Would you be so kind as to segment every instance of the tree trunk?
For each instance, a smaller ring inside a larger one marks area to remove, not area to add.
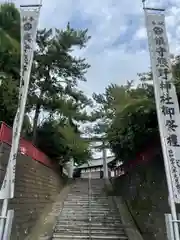
[[[39,116],[41,105],[40,103],[37,103],[35,113],[33,125],[33,135],[32,140],[33,144],[36,144],[36,139],[37,129]]]
[[[39,98],[36,106],[34,119],[33,126],[33,135],[32,140],[33,144],[36,144],[36,138],[37,132],[38,122],[41,106],[41,100],[43,96],[44,91],[44,87],[47,81],[47,77],[46,79],[43,86],[42,86]]]

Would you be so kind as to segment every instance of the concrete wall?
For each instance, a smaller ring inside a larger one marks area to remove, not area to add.
[[[145,164],[141,165],[135,167],[131,170],[125,175],[117,178],[113,180],[115,190],[114,194],[122,196],[124,200],[125,200],[130,212],[134,219],[141,233],[145,240],[167,240],[166,234],[165,219],[164,214],[170,212],[168,201],[168,194],[163,162],[161,153],[160,152],[149,162]]]
[[[13,225],[12,240],[23,240],[28,235],[43,211],[46,205],[53,202],[58,193],[60,192],[64,185],[64,180],[60,176],[59,171],[55,171],[28,157],[19,154],[17,160],[16,174],[15,191],[15,198],[10,201],[10,208],[15,209],[15,217]],[[3,144],[1,147],[0,164],[0,185],[4,177],[10,149],[8,145]]]

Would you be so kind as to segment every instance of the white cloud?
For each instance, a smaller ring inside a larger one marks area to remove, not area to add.
[[[176,21],[175,15],[170,15],[166,17],[166,23],[168,27],[173,27]]]
[[[134,37],[134,40],[140,40],[148,38],[147,37],[147,33],[145,27],[140,27],[142,28],[138,29]]]

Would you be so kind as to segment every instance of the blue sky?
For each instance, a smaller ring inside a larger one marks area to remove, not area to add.
[[[40,23],[40,27],[50,28],[51,27],[64,28],[68,21],[70,21],[73,27],[82,29],[83,28],[89,28],[89,33],[92,37],[88,44],[86,49],[80,50],[76,50],[73,54],[84,57],[92,65],[87,74],[87,83],[81,84],[81,88],[90,96],[93,92],[103,92],[106,86],[111,83],[123,84],[128,80],[137,79],[137,73],[147,71],[149,68],[149,56],[147,44],[146,32],[144,26],[144,17],[142,7],[141,0],[93,0],[89,1],[85,0],[43,0],[43,6],[41,10]],[[180,0],[147,0],[148,6],[155,7],[166,7],[166,19],[171,53],[180,54]],[[33,3],[37,4],[41,0],[13,0],[18,5],[25,3]]]

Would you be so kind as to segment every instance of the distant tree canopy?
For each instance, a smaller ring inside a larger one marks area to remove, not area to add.
[[[0,79],[1,83],[0,90],[0,112],[1,120],[6,122],[12,125],[14,117],[16,110],[17,103],[18,85],[19,79],[20,57],[20,18],[18,10],[14,6],[13,4],[2,4],[0,7],[0,53],[1,51],[0,58]]]
[[[83,123],[91,120],[86,111],[86,107],[92,105],[91,100],[86,97],[83,92],[79,89],[78,84],[81,81],[86,81],[85,74],[90,66],[85,59],[73,56],[73,48],[83,49],[90,38],[87,30],[77,30],[72,28],[69,22],[65,29],[42,29],[38,30],[36,42],[38,47],[35,50],[27,102],[26,111],[22,132],[23,136],[27,137],[49,156],[57,161],[67,161],[72,156],[78,164],[84,161],[91,156],[89,149],[89,144],[82,139],[78,127]],[[17,107],[17,97],[19,89],[20,69],[20,13],[14,4],[1,4],[0,9],[0,37],[1,41],[0,46],[0,78],[1,82],[0,89],[0,120],[12,126]],[[41,124],[41,114],[46,113],[47,119]],[[34,118],[32,125],[29,116],[34,114]]]
[[[127,82],[127,84],[121,86],[114,84],[109,85],[103,94],[94,94],[93,96],[98,107],[95,113],[99,116],[101,116],[101,120],[92,130],[98,133],[105,133],[105,137],[116,157],[126,163],[134,158],[137,153],[143,150],[143,148],[159,137],[159,133],[154,95],[154,90],[152,80],[152,73],[143,73],[138,75],[139,77],[139,83],[137,87],[133,86],[133,81]],[[180,58],[176,57],[173,63],[172,70],[179,100],[180,100]]]
[[[67,161],[68,161],[72,156],[76,163],[81,164],[83,163],[91,157],[91,153],[89,149],[89,143],[84,141],[81,137],[81,132],[77,129],[76,125],[73,124],[69,122],[69,124],[65,119],[59,121],[53,120],[49,120],[49,121],[44,123],[41,127],[38,128],[37,133],[37,146],[41,149],[42,149],[44,153],[48,154],[51,158],[51,159],[55,159],[61,163],[63,164],[63,163]]]

